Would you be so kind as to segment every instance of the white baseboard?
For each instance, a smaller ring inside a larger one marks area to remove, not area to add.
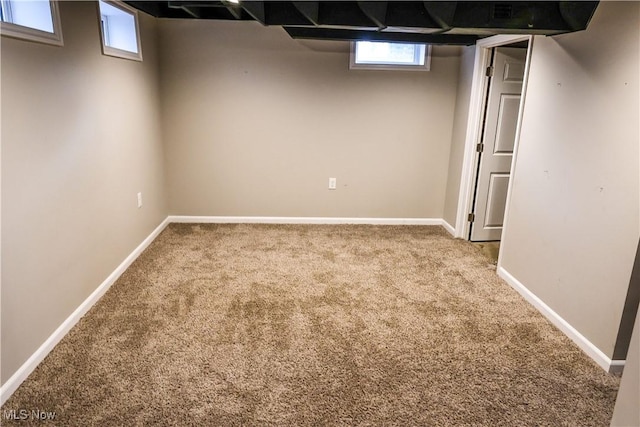
[[[455,228],[446,221],[447,220],[442,219],[441,225],[454,237],[455,237]]]
[[[169,222],[167,218],[137,247],[134,250],[93,292],[47,339],[28,359],[0,388],[0,406],[4,404],[15,391],[59,342],[104,294],[121,275],[163,230]]]
[[[558,314],[502,267],[500,266],[497,270],[499,276],[517,291],[531,304],[553,324],[572,340],[575,344],[605,370],[611,373],[623,371],[625,360],[612,360]]]
[[[443,225],[443,220],[439,218],[352,218],[330,217],[274,217],[252,216],[169,216],[168,221],[174,223],[243,223],[266,224],[357,224],[380,225]]]

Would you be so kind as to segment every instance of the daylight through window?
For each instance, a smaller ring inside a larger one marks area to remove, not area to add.
[[[103,47],[103,52],[107,55],[122,57],[124,58],[142,60],[139,41],[137,15],[136,11],[123,4],[112,2],[108,2],[100,0],[99,2],[101,23],[101,28]]]
[[[351,64],[351,68],[374,69],[378,68],[385,69],[408,69],[429,70],[429,62],[428,47],[424,44],[381,42],[358,41],[352,44]]]
[[[62,45],[62,38],[60,30],[59,15],[56,2],[51,2],[47,0],[0,0],[0,18],[2,35],[33,41],[38,41],[53,44]]]

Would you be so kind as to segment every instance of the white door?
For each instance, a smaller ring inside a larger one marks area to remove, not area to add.
[[[517,48],[498,47],[494,49],[492,64],[492,76],[489,83],[482,142],[478,147],[479,155],[479,163],[473,209],[470,240],[475,241],[491,241],[500,240],[501,236],[516,133],[516,127],[521,96],[527,49]]]

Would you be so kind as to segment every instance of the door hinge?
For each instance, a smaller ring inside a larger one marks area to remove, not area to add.
[[[475,218],[475,214],[473,213],[469,213],[468,216],[468,221],[470,222],[474,222]]]
[[[478,144],[477,145],[476,150],[478,153],[482,153],[484,149],[484,144],[482,143]]]
[[[493,76],[494,68],[493,66],[488,66],[486,69],[486,75],[487,77],[491,77]]]

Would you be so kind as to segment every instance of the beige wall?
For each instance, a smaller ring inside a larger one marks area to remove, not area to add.
[[[502,266],[608,356],[612,355],[631,274],[639,233],[639,145],[640,6],[637,2],[601,2],[587,31],[553,37],[535,37],[519,148],[513,180],[512,197],[502,244]]]
[[[263,27],[254,22],[170,21],[160,22],[162,52],[161,67],[167,171],[171,214],[182,215],[371,217],[442,218],[459,63],[459,47],[434,47],[431,72],[348,71],[349,45],[345,42],[304,42],[292,40],[281,28]],[[337,177],[338,189],[332,192],[327,189],[329,177]]]
[[[2,383],[6,381],[45,340],[167,215],[163,184],[162,149],[160,138],[156,41],[156,20],[141,15],[142,44],[144,59],[143,63],[102,56],[95,2],[60,2],[60,8],[65,44],[63,48],[1,37],[2,130],[2,282],[1,299]],[[135,194],[143,191],[144,207],[137,210]]]
[[[626,361],[625,367],[617,397],[611,424],[612,427],[619,427],[640,426],[640,316],[637,316]]]
[[[450,152],[443,218],[450,225],[455,228],[457,213],[463,161],[468,119],[470,98],[473,74],[475,55],[475,46],[463,47],[461,58],[460,70],[458,78],[458,87],[455,108],[452,137]]]

